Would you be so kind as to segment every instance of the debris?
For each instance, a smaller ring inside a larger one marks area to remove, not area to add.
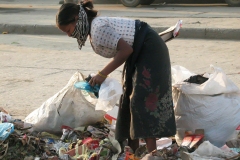
[[[240,140],[239,134],[240,126],[236,128],[234,135],[233,136],[235,139],[228,140],[225,145],[220,148],[210,143],[210,141],[204,141],[205,136],[204,132],[207,130],[202,129],[198,129],[193,133],[190,127],[181,128],[183,132],[178,131],[178,136],[182,137],[182,141],[179,145],[173,137],[165,137],[156,140],[157,149],[148,154],[146,145],[143,139],[140,140],[140,147],[134,152],[127,144],[127,139],[120,145],[118,141],[115,140],[115,125],[117,117],[118,108],[117,104],[113,109],[108,111],[101,116],[103,120],[81,125],[74,124],[74,127],[66,125],[53,126],[52,121],[45,121],[46,125],[42,131],[33,130],[34,125],[25,122],[19,119],[14,119],[7,111],[0,107],[0,118],[3,123],[0,123],[0,159],[7,160],[11,159],[18,160],[38,160],[42,159],[55,160],[70,160],[74,159],[93,160],[147,160],[169,160],[192,159],[196,160],[209,159],[217,159],[234,160],[240,157]],[[188,81],[183,83],[197,83],[193,85],[202,84],[210,80],[205,78],[192,76]],[[71,83],[71,87],[67,86],[63,90],[65,94],[60,100],[63,100],[64,96],[66,99],[68,88],[74,88],[75,81],[73,79],[69,84]],[[60,120],[71,119],[70,114],[66,115],[65,116],[63,111],[61,115],[66,117]],[[76,73],[76,79],[81,78],[80,73]],[[57,103],[52,104],[51,100],[51,104],[56,108]],[[53,129],[63,132],[54,132]],[[39,122],[43,119],[37,117]],[[59,115],[56,113],[57,121]],[[77,93],[83,94],[80,90]],[[66,100],[65,104],[69,104],[67,100]],[[183,75],[181,78],[185,77],[184,81],[186,75]],[[175,83],[180,82],[177,79]],[[52,105],[48,104],[48,108]],[[73,95],[68,95],[70,98]],[[182,74],[179,72],[178,76]],[[52,99],[56,98],[54,95]],[[42,110],[47,109],[43,107]],[[61,110],[65,108],[62,106]],[[55,113],[58,111],[54,109]],[[58,96],[61,94],[55,94]]]
[[[14,125],[11,123],[0,123],[0,140],[3,141],[14,131]]]
[[[193,134],[190,130],[190,132],[186,131],[185,133],[185,137],[184,137],[181,145],[179,146],[184,148],[187,149],[187,151],[192,151],[196,149],[203,141],[204,135],[204,130],[202,129],[198,129],[194,131],[196,132],[194,133]]]
[[[215,159],[217,158],[222,159],[234,157],[239,154],[237,153],[236,153],[228,151],[224,151],[224,150],[217,147],[213,145],[208,141],[204,141],[203,143],[199,145],[199,146],[195,151],[191,153],[183,152],[182,155],[182,159],[192,159],[196,160],[205,159]]]

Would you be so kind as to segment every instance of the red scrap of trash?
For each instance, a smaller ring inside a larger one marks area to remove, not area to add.
[[[73,130],[74,129],[68,126],[62,125],[61,129]]]
[[[93,139],[90,137],[87,138],[82,141],[82,144],[86,144],[88,148],[94,150],[94,149],[99,147],[99,140],[95,139]]]

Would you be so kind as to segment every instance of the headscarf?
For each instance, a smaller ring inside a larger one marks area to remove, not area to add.
[[[83,7],[81,6],[83,5],[80,5],[79,16],[78,15],[78,20],[76,24],[76,26],[71,36],[71,37],[76,38],[77,38],[77,41],[79,46],[78,46],[81,51],[82,46],[86,43],[85,42],[87,39],[89,32],[89,27],[88,18],[86,13]]]

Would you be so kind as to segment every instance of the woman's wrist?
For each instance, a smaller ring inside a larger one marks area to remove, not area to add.
[[[98,75],[102,77],[103,78],[107,78],[109,76],[104,74],[100,71],[98,71]]]

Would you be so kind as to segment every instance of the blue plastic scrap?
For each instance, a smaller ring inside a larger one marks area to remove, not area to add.
[[[96,93],[94,94],[97,95],[98,98],[98,94],[95,94],[99,92],[100,86],[99,85],[91,86],[88,82],[82,81],[81,82],[77,82],[74,84],[75,88],[87,91],[88,92]]]
[[[12,132],[13,134],[14,129],[14,125],[11,123],[0,123],[0,140],[3,141],[7,138],[8,138],[8,137]]]

